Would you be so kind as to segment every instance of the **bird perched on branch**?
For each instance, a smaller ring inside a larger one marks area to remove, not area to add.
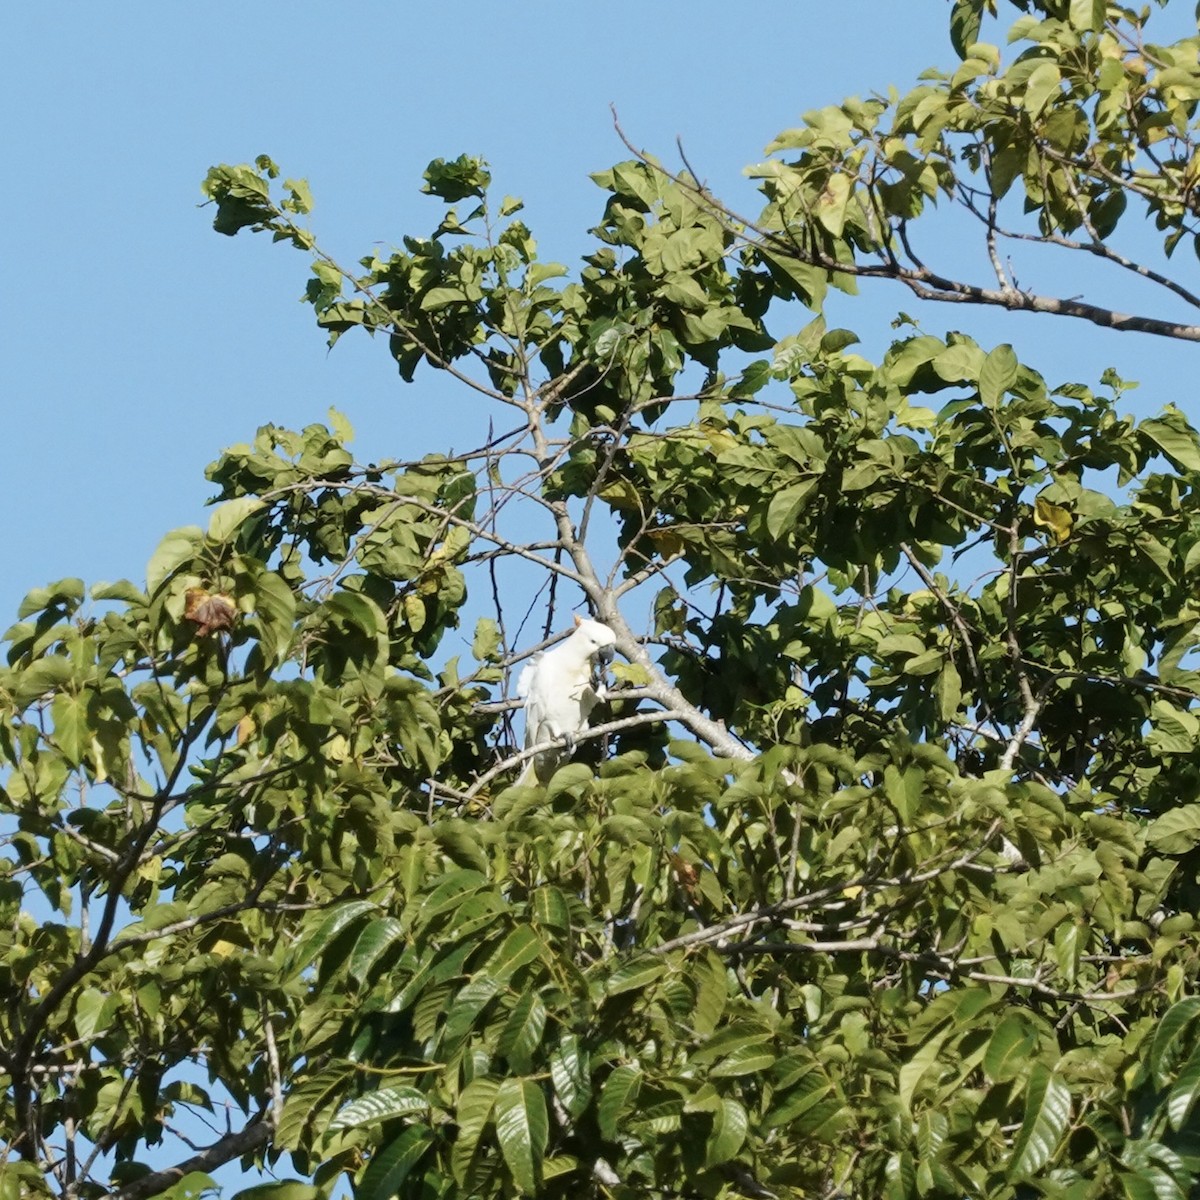
[[[605,698],[604,682],[593,678],[597,664],[611,662],[616,637],[607,626],[597,621],[575,617],[576,628],[563,643],[536,656],[525,668],[518,680],[518,693],[523,698],[526,715],[525,749],[565,738],[567,745],[541,751],[532,757],[518,781],[522,785],[547,782],[572,753],[574,738],[586,728],[589,715],[596,704]]]

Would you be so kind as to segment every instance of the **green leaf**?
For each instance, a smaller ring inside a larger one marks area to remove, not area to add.
[[[938,709],[939,718],[944,722],[953,721],[957,716],[962,698],[962,682],[958,671],[953,662],[947,658],[944,662],[934,686],[934,694]]]
[[[986,0],[954,0],[950,18],[950,36],[952,47],[961,60],[966,58],[968,48],[978,40]]]
[[[26,593],[18,607],[17,614],[19,619],[44,613],[59,616],[70,616],[76,611],[85,591],[83,581],[76,577],[70,577],[45,586],[33,588]]]
[[[377,905],[369,901],[355,900],[337,905],[329,911],[315,932],[301,941],[291,954],[290,971],[296,975],[311,963],[336,939],[338,935],[354,921],[365,914],[377,911]]]
[[[468,297],[461,288],[444,286],[431,288],[421,300],[421,308],[425,311],[437,311],[453,304],[464,304],[469,303]]]
[[[1077,30],[1097,32],[1103,28],[1106,14],[1106,7],[1105,0],[1070,0],[1069,13],[1070,24]]]
[[[203,532],[197,527],[185,527],[168,533],[163,539],[149,561],[146,571],[148,593],[154,594],[166,579],[182,565],[195,557],[203,538]]]
[[[219,505],[215,510],[210,520],[207,536],[213,541],[222,542],[227,541],[250,515],[264,507],[264,502],[260,497],[246,495]]]
[[[1035,117],[1042,112],[1052,97],[1058,94],[1060,88],[1061,76],[1058,66],[1052,61],[1043,61],[1033,69],[1026,82],[1022,99],[1023,106],[1030,115]]]
[[[774,538],[778,539],[791,532],[796,525],[801,513],[808,507],[809,499],[815,490],[819,481],[815,476],[800,483],[782,489],[773,495],[768,506],[766,521],[768,533]]]
[[[522,967],[536,960],[545,950],[545,945],[534,929],[527,925],[521,925],[512,931],[501,946],[483,968],[484,972],[489,978],[499,982],[507,981]]]
[[[386,627],[386,621],[378,607],[367,597],[359,593],[342,590],[335,593],[325,601],[325,605],[329,610],[356,627],[369,638],[376,638],[382,629]]]
[[[602,1136],[609,1140],[615,1139],[621,1120],[636,1099],[641,1083],[641,1073],[636,1067],[629,1065],[620,1065],[611,1072],[602,1089],[598,1107],[599,1128]]]
[[[698,1034],[709,1035],[715,1030],[725,1010],[729,994],[726,964],[713,951],[703,948],[693,961],[691,974],[696,990],[696,1000],[692,1024]]]
[[[355,1190],[355,1200],[391,1200],[399,1190],[401,1185],[433,1141],[432,1131],[423,1125],[415,1125],[406,1129],[384,1149],[373,1154]]]
[[[341,1110],[330,1124],[331,1130],[375,1125],[399,1116],[420,1112],[427,1113],[430,1108],[430,1101],[423,1093],[412,1087],[392,1086],[379,1089],[352,1102]]]
[[[1010,1176],[1033,1175],[1040,1171],[1053,1155],[1067,1127],[1071,1112],[1070,1093],[1064,1081],[1042,1063],[1033,1065],[1026,1091],[1025,1112],[1021,1127],[1014,1141],[1011,1155]]]
[[[96,987],[88,987],[81,991],[76,1001],[74,1022],[77,1036],[86,1042],[91,1040],[104,1030],[113,1017],[116,1005],[107,1003],[109,998]],[[106,1004],[108,1009],[105,1014]]]
[[[12,690],[13,700],[18,709],[23,709],[32,702],[73,680],[75,672],[70,660],[57,654],[37,660],[29,667],[17,674]]]
[[[932,365],[939,377],[948,382],[976,382],[986,359],[982,351],[975,343],[961,342],[947,347],[933,359]]]
[[[286,1096],[274,1143],[285,1149],[296,1149],[316,1121],[338,1103],[354,1074],[353,1064],[334,1062],[324,1069],[294,1085]]]
[[[479,1016],[503,986],[503,982],[489,975],[484,974],[476,977],[459,991],[447,1014],[442,1036],[442,1041],[445,1052],[456,1046],[470,1032]]]
[[[1200,844],[1200,804],[1186,804],[1170,810],[1151,822],[1146,831],[1146,842],[1161,853],[1175,855],[1184,854]]]
[[[317,1187],[299,1180],[283,1180],[254,1186],[239,1191],[231,1200],[321,1200],[323,1194]]]
[[[348,976],[361,984],[366,983],[368,973],[382,955],[405,935],[405,928],[399,920],[391,917],[385,917],[368,923],[359,936],[350,954],[348,965]]]
[[[145,604],[148,598],[144,592],[128,580],[119,580],[112,583],[98,583],[93,585],[90,590],[91,598],[96,601],[121,601],[132,604]]]
[[[720,1061],[711,1068],[709,1074],[709,1078],[730,1078],[758,1074],[768,1069],[777,1060],[777,1053],[771,1045],[766,1045],[758,1038],[750,1038],[745,1042],[732,1048]]]
[[[195,1200],[209,1192],[219,1193],[218,1184],[205,1172],[194,1171],[186,1174],[168,1189],[160,1194],[162,1200]],[[243,1196],[239,1194],[232,1200],[243,1200]],[[0,1186],[0,1196],[5,1196],[2,1188]]]
[[[517,1071],[524,1072],[532,1069],[532,1057],[541,1041],[547,1018],[546,1007],[536,993],[527,991],[519,997],[501,1031],[497,1043],[497,1050],[506,1057]]]
[[[1168,1097],[1167,1112],[1171,1127],[1178,1132],[1186,1127],[1200,1092],[1200,1046],[1197,1046],[1180,1070],[1172,1086]]]
[[[666,964],[659,958],[642,957],[625,964],[614,972],[605,983],[606,995],[613,996],[634,990],[643,990],[663,975],[666,970]]]
[[[1149,1062],[1157,1086],[1166,1087],[1173,1079],[1174,1065],[1183,1054],[1183,1037],[1200,1014],[1200,997],[1193,996],[1180,1000],[1169,1009],[1159,1022],[1151,1047]]]
[[[278,665],[285,659],[293,637],[296,612],[296,595],[282,577],[270,572],[264,572],[256,578],[254,585],[255,608],[258,619],[259,634],[264,654],[269,664]]]
[[[815,212],[818,221],[835,237],[840,237],[843,231],[848,203],[852,188],[852,180],[848,175],[838,172],[829,175],[824,189],[818,197]]]
[[[917,1086],[926,1073],[937,1061],[942,1046],[953,1030],[953,1026],[947,1026],[926,1041],[907,1063],[901,1066],[898,1077],[898,1091],[899,1097],[906,1110],[911,1110],[911,1105]]]
[[[588,1054],[576,1034],[564,1033],[550,1060],[551,1077],[557,1094],[564,1107],[572,1117],[578,1117],[586,1108],[590,1101],[592,1093]]]
[[[737,1101],[731,1098],[723,1098],[714,1115],[712,1131],[705,1147],[705,1166],[712,1167],[728,1161],[737,1155],[745,1140],[749,1126],[748,1115],[744,1107]]]
[[[910,1151],[890,1154],[884,1167],[885,1187],[881,1200],[908,1200],[916,1194],[917,1175],[914,1161]]]
[[[1189,471],[1200,471],[1200,441],[1195,430],[1183,420],[1181,414],[1169,419],[1150,418],[1140,422],[1138,432],[1146,437],[1166,455],[1177,468]]]
[[[1012,1013],[1001,1020],[992,1035],[983,1059],[983,1067],[989,1078],[996,1082],[1004,1082],[1014,1079],[1021,1073],[1038,1044],[1037,1036],[1027,1020],[1016,1013]]]
[[[979,371],[979,392],[982,403],[989,408],[995,408],[1000,404],[1006,392],[1016,382],[1019,364],[1011,345],[1002,344],[991,351],[985,358]]]
[[[504,1159],[518,1188],[528,1194],[536,1191],[549,1130],[547,1110],[542,1089],[533,1080],[513,1078],[502,1081],[496,1094],[494,1111],[497,1136]]]
[[[487,1078],[475,1078],[465,1087],[459,1097],[455,1116],[458,1132],[452,1151],[451,1164],[454,1176],[461,1184],[465,1181],[483,1133],[490,1121],[499,1087],[499,1080]]]
[[[484,617],[477,620],[474,637],[472,644],[472,656],[479,662],[490,661],[494,659],[499,651],[500,641],[500,634],[499,627],[493,619]]]
[[[423,191],[451,203],[470,197],[483,198],[492,178],[484,159],[464,154],[450,161],[440,158],[431,161],[424,174],[425,183]]]
[[[55,743],[71,765],[79,765],[91,746],[93,731],[89,723],[89,708],[87,696],[68,693],[61,693],[54,698],[50,708]]]

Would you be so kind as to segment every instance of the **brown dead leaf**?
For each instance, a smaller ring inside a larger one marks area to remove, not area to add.
[[[694,900],[695,896],[695,890],[698,880],[698,873],[695,866],[687,862],[678,855],[672,855],[670,861],[678,883],[687,893],[689,897]]]
[[[198,636],[205,636],[218,631],[231,629],[236,619],[236,607],[232,597],[222,593],[210,593],[202,588],[189,588],[185,594],[185,604],[184,617],[197,625]]]

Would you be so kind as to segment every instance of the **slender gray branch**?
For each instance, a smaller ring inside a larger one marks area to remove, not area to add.
[[[109,1194],[109,1200],[147,1200],[165,1191],[191,1172],[207,1172],[266,1145],[272,1135],[272,1125],[267,1118],[261,1117],[239,1131],[231,1132],[195,1155],[174,1166],[148,1174]]]

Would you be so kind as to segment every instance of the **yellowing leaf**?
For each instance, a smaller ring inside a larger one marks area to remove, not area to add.
[[[97,737],[93,736],[91,740],[91,749],[94,762],[94,782],[98,784],[104,783],[108,777],[102,746]]]
[[[404,596],[402,604],[404,614],[407,624],[413,633],[419,633],[425,624],[426,613],[424,601],[417,595],[410,592]]]
[[[664,557],[674,557],[683,553],[684,542],[681,536],[670,528],[664,528],[649,531],[648,536],[654,543]]]
[[[1039,496],[1035,501],[1034,512],[1034,524],[1048,529],[1055,543],[1061,545],[1070,537],[1074,522],[1074,516],[1070,511]]]
[[[619,681],[633,687],[644,686],[649,683],[649,676],[644,667],[638,664],[613,663],[609,668]]]
[[[162,874],[162,860],[160,856],[154,855],[138,866],[136,873],[139,878],[156,884],[160,879]]]
[[[600,497],[612,507],[619,510],[638,510],[641,506],[641,497],[639,491],[628,479],[617,479],[602,488],[599,492]]]
[[[710,421],[703,421],[700,426],[701,431],[712,448],[718,453],[725,452],[735,448],[739,444],[737,438],[715,423]]]

